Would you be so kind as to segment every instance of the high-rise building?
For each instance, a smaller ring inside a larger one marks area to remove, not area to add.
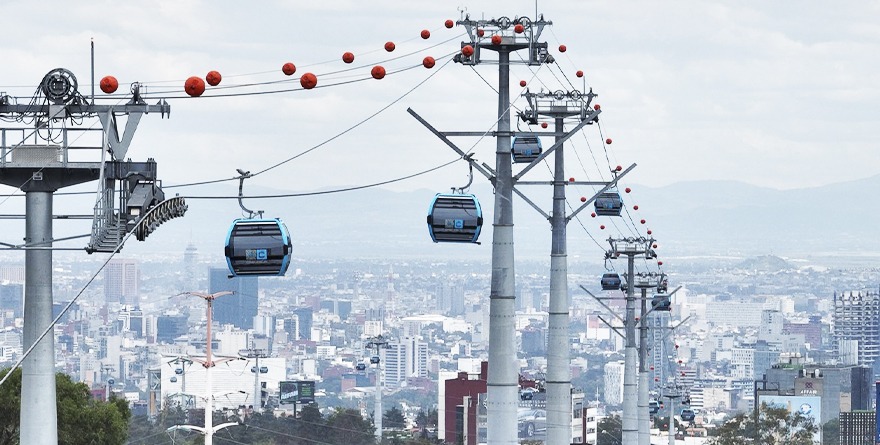
[[[220,324],[231,324],[241,329],[253,329],[254,318],[258,313],[258,277],[229,277],[229,271],[225,268],[210,268],[210,275],[209,292],[213,294],[224,291],[230,291],[234,294],[221,296],[213,301],[213,320]]]
[[[847,351],[849,344],[856,347],[857,356],[849,360],[841,360],[846,364],[856,364],[864,366],[873,366],[880,353],[880,293],[869,291],[834,294],[834,312],[833,316],[834,324],[834,348],[838,358],[852,357],[852,351]],[[855,363],[849,363],[854,359]]]
[[[435,290],[437,303],[437,308],[442,314],[452,316],[463,315],[465,310],[464,303],[464,288],[461,283],[454,283],[444,280],[437,285]]]
[[[184,252],[183,262],[184,268],[182,277],[184,286],[189,289],[198,289],[199,278],[197,269],[198,265],[198,251],[194,244],[189,243]]]
[[[157,317],[156,328],[156,341],[160,343],[173,343],[175,338],[185,335],[188,331],[188,318],[184,315],[165,315]]]
[[[648,320],[649,328],[648,332],[649,338],[649,360],[652,373],[649,383],[651,389],[664,386],[668,383],[667,379],[672,375],[674,351],[671,336],[669,335],[670,321],[671,314],[667,311],[654,311],[649,315]]]
[[[407,337],[388,343],[388,349],[382,350],[383,357],[384,377],[384,384],[388,386],[398,386],[406,382],[408,377],[427,377],[428,351],[427,343],[422,342],[414,337]]]
[[[17,284],[8,283],[4,284],[0,284],[0,309],[5,310],[13,310],[13,318],[19,318],[23,316],[23,305],[24,289],[22,284]]]
[[[140,297],[140,274],[138,261],[133,259],[113,258],[107,265],[104,270],[104,281],[105,301],[109,303],[114,302],[131,305],[138,305]]]
[[[618,406],[622,405],[623,401],[624,379],[624,371],[625,365],[624,361],[607,362],[604,367],[604,397],[606,405]]]

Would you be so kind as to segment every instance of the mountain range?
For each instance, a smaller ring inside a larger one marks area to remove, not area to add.
[[[632,236],[635,232],[625,226],[637,226],[642,234],[650,227],[659,245],[658,254],[671,257],[785,255],[794,256],[880,257],[880,239],[877,235],[877,224],[880,208],[876,205],[880,181],[878,176],[808,189],[778,190],[729,181],[706,181],[684,182],[656,188],[633,185],[631,194],[620,193],[630,211],[619,218],[603,217],[591,218],[588,207],[567,225],[569,257],[601,262],[609,236]],[[265,217],[280,217],[290,229],[296,255],[327,258],[387,257],[454,258],[491,259],[493,193],[490,185],[478,185],[471,190],[481,203],[485,221],[479,245],[432,243],[427,230],[426,215],[435,190],[421,189],[403,192],[372,188],[342,193],[325,193],[319,190],[308,196],[263,200],[250,198],[244,202],[247,207],[265,209]],[[144,242],[124,249],[134,251],[182,251],[186,243],[194,243],[200,252],[221,255],[230,222],[242,213],[235,200],[215,200],[190,198],[187,216],[164,224]],[[515,244],[518,257],[549,258],[550,226],[547,220],[522,200],[515,198]],[[529,186],[527,195],[549,213],[552,191],[550,187]],[[214,186],[209,190],[199,190],[199,195],[235,196],[238,190],[225,186]],[[254,188],[248,190],[251,195],[272,195],[303,192]],[[578,197],[570,196],[569,203],[580,204]]]

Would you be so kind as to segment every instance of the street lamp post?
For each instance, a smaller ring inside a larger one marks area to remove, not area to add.
[[[200,297],[206,301],[206,316],[207,322],[206,345],[206,357],[203,362],[199,360],[206,369],[205,423],[203,427],[188,425],[177,425],[168,429],[169,432],[178,429],[182,429],[201,432],[205,436],[204,445],[213,445],[213,434],[221,429],[238,424],[237,422],[231,422],[225,423],[215,426],[213,424],[213,400],[212,389],[211,368],[216,364],[212,358],[212,310],[213,302],[216,298],[234,293],[230,291],[223,291],[211,294],[196,292],[185,292],[182,294]]]

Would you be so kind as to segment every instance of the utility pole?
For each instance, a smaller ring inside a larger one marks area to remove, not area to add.
[[[181,386],[180,393],[177,394],[182,401],[182,407],[186,409],[194,407],[193,404],[193,399],[192,395],[186,393],[186,375],[187,377],[186,367],[191,365],[193,361],[186,357],[178,356],[167,363],[175,365],[175,375],[180,375],[181,381]]]
[[[262,407],[262,393],[259,379],[259,375],[267,373],[269,371],[260,365],[260,359],[268,357],[268,352],[264,349],[251,348],[238,351],[240,357],[250,359],[255,359],[255,365],[251,370],[254,374],[254,402],[253,404],[255,411],[261,411]]]
[[[551,258],[546,389],[547,399],[547,443],[552,444],[571,444],[571,392],[569,326],[570,300],[568,290],[567,259],[567,224],[581,211],[593,203],[597,196],[616,184],[618,180],[632,169],[634,165],[609,182],[571,182],[566,180],[563,143],[567,136],[564,126],[565,118],[578,117],[580,121],[589,124],[596,121],[600,108],[590,109],[590,103],[596,95],[591,91],[585,94],[575,91],[568,92],[558,91],[554,93],[523,93],[531,108],[519,114],[521,119],[534,125],[538,123],[539,116],[546,116],[554,119],[554,133],[557,145],[554,155],[554,180],[549,183],[517,181],[517,185],[546,184],[553,186],[552,211],[549,216],[515,188],[515,192],[551,222]],[[587,200],[569,216],[566,216],[566,186],[576,184],[603,187],[600,192]]]
[[[668,436],[668,445],[675,445],[675,433],[678,431],[675,427],[675,420],[674,416],[675,412],[675,400],[681,396],[677,391],[677,389],[673,386],[671,387],[667,387],[667,394],[664,396],[669,399],[669,413]]]
[[[650,445],[650,430],[649,397],[649,377],[647,361],[648,339],[648,316],[654,309],[647,309],[647,291],[660,286],[665,275],[653,272],[647,273],[643,272],[636,275],[633,281],[627,280],[631,285],[634,281],[634,286],[641,290],[641,310],[639,320],[640,337],[638,354],[639,358],[638,385],[638,431],[639,445]]]
[[[184,292],[185,295],[192,295],[206,300],[206,317],[207,321],[206,344],[206,357],[204,361],[198,360],[206,369],[206,385],[204,427],[189,425],[176,425],[168,428],[168,432],[180,429],[201,432],[205,436],[204,445],[213,445],[213,437],[214,433],[224,428],[231,426],[238,425],[237,421],[225,423],[215,426],[213,424],[213,399],[211,371],[216,363],[213,359],[212,354],[212,313],[213,301],[220,296],[234,294],[230,291],[223,291],[212,294],[197,292]]]
[[[624,320],[625,334],[625,349],[622,439],[623,445],[633,445],[639,443],[639,429],[637,363],[635,306],[635,296],[634,292],[635,284],[634,261],[637,256],[642,256],[646,259],[651,259],[656,257],[653,247],[655,239],[642,237],[634,238],[623,238],[617,239],[609,237],[608,239],[611,249],[606,252],[605,259],[616,259],[623,255],[627,257],[626,311]],[[647,414],[647,400],[644,409]]]
[[[96,206],[92,241],[86,251],[117,251],[127,231],[138,229],[138,239],[143,240],[150,231],[166,219],[182,215],[185,209],[182,198],[165,200],[156,180],[156,163],[152,159],[142,164],[125,161],[128,148],[141,117],[147,113],[169,114],[171,108],[164,100],[155,105],[148,105],[141,99],[138,84],[132,84],[132,99],[125,105],[97,105],[79,92],[76,77],[68,70],[59,67],[45,75],[34,98],[16,98],[0,93],[0,117],[8,121],[33,122],[33,127],[0,128],[0,183],[20,189],[25,193],[26,204],[25,243],[20,245],[3,244],[9,248],[25,250],[25,293],[24,314],[22,375],[20,425],[20,441],[26,444],[54,445],[58,442],[52,306],[53,200],[54,192],[62,188],[104,178],[100,209]],[[141,220],[149,209],[161,204],[168,213],[148,229],[142,228]],[[128,116],[122,138],[116,129],[117,116]],[[85,119],[99,117],[102,129],[85,127]],[[116,185],[120,186],[119,209],[112,197]],[[73,161],[89,154],[95,158],[89,162]],[[73,140],[82,150],[70,151]],[[130,178],[136,174],[142,181]],[[104,159],[109,152],[111,160]]]
[[[370,359],[370,363],[375,365],[375,375],[376,381],[374,415],[374,423],[376,427],[376,433],[377,443],[381,444],[383,431],[382,421],[383,416],[382,405],[382,377],[381,358],[379,353],[380,349],[388,349],[389,340],[381,335],[380,335],[367,340],[365,347],[372,350],[374,354]]]
[[[552,24],[540,17],[533,21],[527,17],[518,17],[512,20],[507,17],[488,20],[472,20],[468,14],[456,24],[465,27],[469,40],[462,43],[462,51],[454,57],[456,62],[472,66],[483,62],[482,53],[488,51],[497,53],[498,79],[497,131],[491,133],[496,137],[496,152],[495,169],[477,164],[463,151],[448,140],[447,135],[436,130],[412,110],[408,110],[412,115],[491,181],[495,189],[492,253],[492,267],[489,312],[489,351],[487,387],[487,445],[512,445],[517,443],[518,368],[515,345],[515,281],[512,197],[514,182],[511,165],[510,72],[511,54],[527,48],[530,52],[521,64],[538,65],[554,61],[547,51],[547,44],[539,42],[544,26]],[[486,132],[462,132],[454,135],[483,137]]]
[[[112,389],[111,388],[115,381],[112,376],[111,373],[115,371],[115,367],[110,364],[103,364],[101,367],[101,372],[102,380],[105,386],[105,401],[109,401],[112,393]]]

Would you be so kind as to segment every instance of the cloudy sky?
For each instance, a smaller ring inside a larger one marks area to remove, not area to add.
[[[367,79],[371,66],[382,63],[390,72],[418,65],[426,54],[439,58],[455,51],[464,37],[462,28],[445,29],[443,22],[465,10],[474,18],[535,16],[534,1],[409,2],[385,0],[367,2],[225,1],[77,2],[74,9],[68,1],[4,1],[4,39],[0,47],[0,92],[29,97],[44,74],[57,66],[73,70],[86,94],[90,93],[89,41],[95,39],[97,79],[110,73],[119,79],[123,92],[132,81],[145,82],[149,102],[166,96],[173,107],[170,120],[151,115],[142,121],[129,156],[135,159],[156,158],[165,184],[180,184],[235,176],[235,168],[258,172],[336,136],[392,103],[384,112],[318,149],[254,179],[255,183],[297,190],[364,184],[416,173],[455,159],[455,155],[404,111],[410,106],[441,130],[491,130],[496,110],[497,65],[485,64],[473,69],[441,60],[433,70],[421,68],[391,74],[381,81]],[[609,165],[639,163],[628,181],[654,187],[684,180],[727,179],[776,188],[801,188],[872,176],[880,172],[880,159],[874,145],[880,133],[877,57],[880,52],[880,2],[817,2],[591,1],[538,1],[538,10],[554,24],[543,34],[558,62],[534,72],[521,65],[512,68],[511,87],[515,99],[522,78],[532,91],[592,87],[602,108],[601,126],[571,140],[581,162],[568,169],[567,175],[594,178]],[[400,189],[421,187],[443,189],[461,182],[465,169],[460,163],[436,173],[388,186]],[[198,99],[183,97],[183,82],[189,75],[203,76],[212,69],[223,74],[222,89],[211,89]],[[459,137],[455,142],[464,148],[476,147],[477,158],[492,163],[493,141]],[[296,78],[307,71],[317,74],[322,88],[302,92]],[[297,64],[297,74],[286,78],[279,69],[287,61]],[[281,89],[286,93],[215,97],[221,94],[262,92]],[[348,66],[340,60],[346,50],[355,53],[356,61]],[[613,138],[606,162],[602,138]],[[381,49],[387,40],[398,46],[392,54]],[[418,36],[423,28],[433,33],[427,41]],[[240,84],[281,82],[249,88]],[[101,99],[106,103],[123,100],[117,96]],[[585,72],[584,80],[573,76],[578,69]]]

